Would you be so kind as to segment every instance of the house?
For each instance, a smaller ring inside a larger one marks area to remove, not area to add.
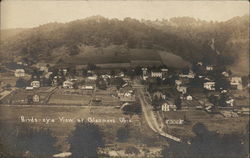
[[[207,71],[211,71],[214,70],[214,66],[210,65],[207,65],[206,68]]]
[[[176,111],[177,108],[175,104],[174,106],[174,104],[169,102],[164,102],[166,103],[163,103],[161,107],[162,111]]]
[[[232,107],[234,105],[233,102],[234,104],[234,99],[230,98],[227,100],[226,99],[226,103],[227,105]]]
[[[182,93],[183,94],[187,93],[187,87],[183,86],[177,86],[177,91]]]
[[[221,74],[226,77],[229,77],[229,73],[225,71],[224,70]]]
[[[208,90],[215,90],[215,82],[205,82],[203,85],[204,88]]]
[[[124,77],[125,76],[124,72],[122,72],[118,73],[115,77],[115,78],[120,77]]]
[[[67,69],[62,69],[63,75],[66,75],[68,71]]]
[[[201,62],[197,62],[197,65],[202,66],[203,66],[203,63]]]
[[[40,100],[40,99],[39,95],[35,94],[32,99],[34,103],[38,103]]]
[[[182,74],[184,73],[180,74],[179,73],[179,77],[184,78],[194,78],[195,76],[194,72],[191,70],[190,70],[188,74]]]
[[[96,81],[97,79],[97,75],[93,74],[95,75],[89,76],[86,78],[91,81]]]
[[[162,75],[163,77],[167,77],[168,71],[168,69],[167,68],[163,68],[161,69]]]
[[[163,75],[161,71],[151,71],[151,77],[157,77],[162,78],[162,74]]]
[[[29,90],[33,90],[35,88],[33,87],[27,87],[24,89]]]
[[[35,88],[39,88],[40,86],[40,81],[32,81],[31,83],[31,87]]]
[[[88,85],[83,86],[79,87],[84,90],[94,90],[94,86]]]
[[[23,69],[16,69],[15,72],[15,77],[24,77],[25,75],[25,70]]]
[[[230,81],[230,85],[233,87],[234,87],[239,90],[242,90],[243,89],[242,82],[242,78],[240,77],[231,77]]]
[[[190,101],[194,99],[193,98],[191,95],[188,95],[186,98],[186,100]]]
[[[234,117],[238,117],[238,114],[232,111],[222,111],[220,112],[224,117],[228,118],[231,117],[236,118]]]
[[[142,76],[143,80],[147,80],[148,76],[148,69],[146,68],[142,68]]]
[[[182,81],[180,80],[175,80],[175,84],[178,86],[180,86],[182,83]]]
[[[132,95],[134,92],[134,90],[131,85],[127,85],[121,88],[120,89],[118,92],[118,97],[120,97],[125,96],[126,93],[126,96],[130,96],[128,93],[130,93]]]
[[[73,84],[75,84],[71,81],[67,80],[63,82],[63,88],[73,88]]]

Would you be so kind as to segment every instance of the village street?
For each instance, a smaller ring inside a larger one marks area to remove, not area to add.
[[[162,136],[173,140],[178,142],[182,141],[180,139],[174,136],[168,134],[162,130],[164,125],[163,118],[162,120],[161,116],[156,113],[154,113],[152,106],[149,102],[149,98],[148,98],[144,88],[142,84],[141,86],[140,83],[136,80],[134,80],[134,89],[135,87],[142,107],[142,111],[147,122],[150,128],[155,132]]]

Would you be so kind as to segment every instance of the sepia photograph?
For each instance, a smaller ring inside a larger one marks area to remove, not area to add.
[[[0,20],[0,158],[249,158],[249,140],[250,90],[249,55],[250,35],[249,0],[212,0],[208,1],[196,0],[85,0],[2,0],[0,4],[1,9]]]

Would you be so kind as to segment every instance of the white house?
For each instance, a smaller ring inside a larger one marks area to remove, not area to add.
[[[239,90],[243,89],[242,82],[242,81],[241,77],[231,77],[230,81],[230,85],[235,87]]]
[[[182,81],[180,80],[175,80],[175,84],[178,86],[180,86],[182,83]]]
[[[187,93],[187,87],[183,86],[177,86],[177,91],[182,93],[183,94]]]
[[[66,81],[64,81],[63,84],[63,88],[73,88],[73,82],[68,80]]]
[[[192,96],[190,95],[189,94],[186,98],[186,100],[190,100],[189,101],[193,100]]]
[[[148,69],[146,68],[142,68],[142,76],[143,80],[147,80],[148,76]]]
[[[25,70],[23,69],[16,69],[15,72],[15,77],[24,77],[25,75]]]
[[[24,89],[29,90],[33,90],[35,88],[33,87],[27,87]]]
[[[81,89],[86,90],[94,90],[94,86],[88,85],[84,85],[86,86],[81,86]]]
[[[215,68],[211,65],[207,65],[209,66],[206,66],[206,70],[209,71],[211,71]]]
[[[151,77],[157,77],[162,78],[162,72],[156,71],[151,71]]]
[[[208,90],[215,90],[215,82],[205,82],[203,85],[204,88]]]
[[[224,75],[222,76],[229,77],[229,73],[225,71],[220,74]]]
[[[197,62],[197,65],[202,66],[203,66],[203,63],[201,62]]]
[[[40,81],[32,81],[31,84],[32,87],[35,88],[39,88],[40,86]]]
[[[97,80],[97,75],[91,75],[93,76],[88,76],[87,79],[90,80],[94,81]]]
[[[176,105],[173,104],[168,102],[164,102],[166,103],[163,103],[161,107],[162,111],[176,111],[177,108]]]
[[[234,101],[235,100],[231,98],[227,100],[226,99],[226,104],[229,106],[233,106]]]

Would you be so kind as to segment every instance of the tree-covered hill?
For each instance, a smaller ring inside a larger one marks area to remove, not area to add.
[[[113,19],[109,19],[99,16],[90,17],[82,20],[78,20],[67,23],[51,23],[39,26],[31,29],[27,29],[1,42],[1,57],[6,60],[9,57],[14,56],[28,60],[36,61],[49,59],[61,53],[63,55],[74,56],[85,50],[81,47],[88,46],[92,46],[98,48],[105,48],[114,45],[125,47],[127,50],[132,49],[152,49],[156,51],[162,51],[171,52],[191,62],[202,60],[210,64],[218,64],[232,65],[243,55],[249,55],[249,15],[241,17],[236,17],[224,22],[209,22],[187,17],[178,17],[167,20],[158,20],[154,21],[142,20],[138,20],[130,18],[126,18],[123,20]]]

